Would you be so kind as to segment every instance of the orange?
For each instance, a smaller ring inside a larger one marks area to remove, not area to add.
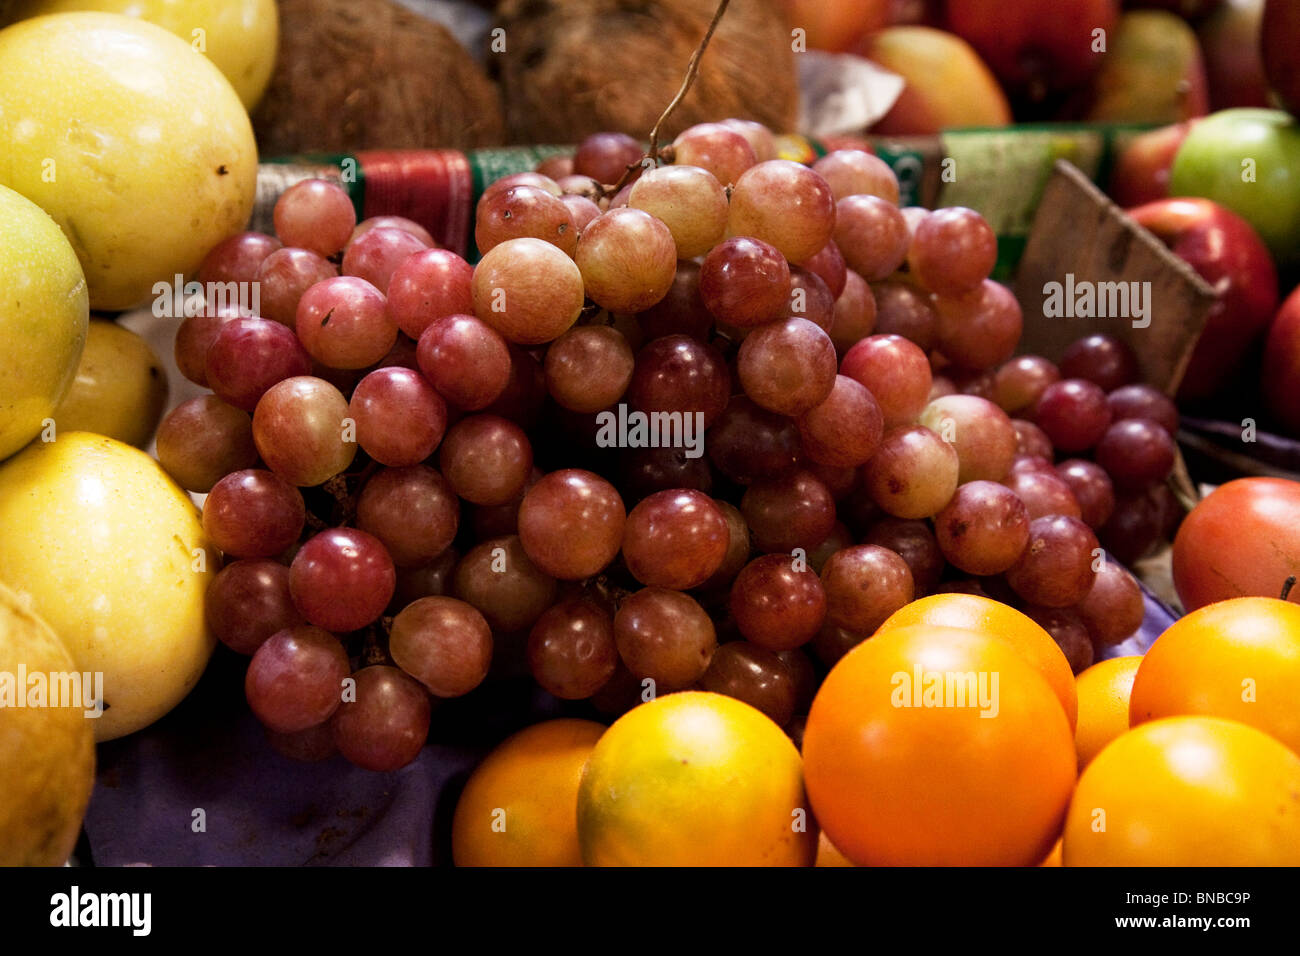
[[[1060,700],[1072,729],[1076,726],[1078,704],[1075,678],[1068,660],[1057,644],[1043,628],[1025,614],[1003,603],[984,597],[968,594],[947,593],[932,595],[909,603],[885,621],[878,631],[922,624],[968,629],[1002,638],[1013,644],[1021,654],[1044,678]]]
[[[1157,639],[1145,655],[1134,682],[1130,706],[1130,725],[1167,716],[1200,714],[1236,720],[1258,728],[1300,753],[1300,605],[1272,598],[1244,597],[1218,602],[1195,611],[1175,622]]]
[[[459,866],[582,866],[576,827],[576,806],[578,787],[585,762],[606,727],[588,720],[556,719],[533,725],[506,739],[483,760],[470,777],[455,809],[452,838],[454,863]]]
[[[1083,769],[1104,746],[1128,730],[1130,694],[1138,668],[1144,658],[1140,656],[1124,656],[1101,661],[1089,667],[1079,674],[1077,680],[1079,716],[1075,732],[1075,741],[1079,771]]]
[[[1040,867],[1062,867],[1062,848],[1063,840],[1058,838],[1053,845],[1051,850],[1048,854],[1038,865]]]
[[[825,832],[820,831],[815,866],[820,867],[851,867],[855,865],[837,849],[830,841]]]
[[[1300,757],[1264,732],[1234,721],[1198,716],[1166,718],[1141,725],[1109,744],[1084,770],[1069,810],[1064,836],[1063,859],[1066,866],[1300,866]]]
[[[661,697],[630,710],[606,731],[588,761],[579,789],[577,819],[583,858],[588,865],[703,866],[813,865],[818,839],[804,791],[799,753],[780,727],[756,709],[731,697],[705,692],[681,692]]]
[[[1005,640],[968,630],[922,625],[880,632],[851,651],[828,673],[808,715],[803,747],[805,777],[816,818],[832,843],[857,865],[1034,865],[1044,858],[1059,833],[1077,770],[1072,733],[1058,699],[1041,675]]]

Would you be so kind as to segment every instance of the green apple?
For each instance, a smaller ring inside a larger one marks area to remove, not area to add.
[[[88,317],[87,288],[77,256],[56,223],[34,203],[0,185],[0,340],[5,346],[0,351],[0,460],[9,457],[36,436],[71,386],[86,337]]]
[[[25,597],[62,640],[80,670],[103,674],[103,715],[94,721],[96,741],[112,740],[149,725],[172,709],[196,685],[216,644],[204,620],[205,592],[217,569],[219,554],[206,538],[195,505],[147,454],[113,439],[84,432],[59,432],[52,442],[36,441],[0,467],[0,579]]]
[[[255,200],[257,157],[250,120],[233,88],[217,68],[187,43],[158,26],[118,14],[87,12],[49,15],[15,23],[0,32],[0,181],[42,207],[60,225],[82,263],[92,309],[117,310],[137,306],[151,297],[155,284],[193,273],[208,250],[220,240],[244,228]]]
[[[48,14],[78,11],[101,11],[137,17],[166,29],[205,54],[229,80],[247,109],[252,110],[266,89],[274,66],[278,40],[278,18],[275,0],[21,0],[12,6],[6,22]]]
[[[1300,262],[1300,126],[1289,114],[1275,109],[1239,108],[1220,111],[1205,118],[1193,127],[1176,154],[1171,171],[1169,196],[1206,197],[1237,213],[1255,229],[1280,264]]]

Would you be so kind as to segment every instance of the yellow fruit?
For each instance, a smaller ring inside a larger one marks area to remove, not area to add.
[[[37,436],[71,384],[86,336],[88,315],[87,288],[77,256],[55,222],[34,203],[0,185],[0,339],[5,345],[0,351],[0,460],[7,458]],[[0,167],[5,162],[0,151]]]
[[[0,583],[0,781],[0,866],[59,866],[70,856],[77,839],[94,780],[93,720],[86,716],[85,698],[54,701],[49,693],[49,678],[70,678],[75,663],[51,628],[23,606],[17,595]],[[40,674],[47,692],[43,698],[31,696],[37,687],[31,676]],[[27,704],[43,702],[46,706],[17,706],[19,700]]]
[[[275,0],[27,0],[16,4],[7,17],[7,22],[48,14],[81,11],[99,11],[136,17],[164,28],[207,56],[221,71],[237,92],[245,107],[251,111],[260,99],[270,79],[275,61],[278,39],[278,16]]]
[[[1240,721],[1268,733],[1300,754],[1300,605],[1274,598],[1246,597],[1224,600],[1195,610],[1174,623],[1155,641],[1142,660],[1133,684],[1129,716],[1131,725],[1169,716],[1198,714]]]
[[[1277,740],[1246,724],[1210,717],[1176,717],[1149,722],[1129,731],[1104,748],[1082,774],[1067,814],[1062,860],[1066,866],[1300,866],[1300,758]]]
[[[804,791],[799,753],[781,729],[758,710],[733,698],[707,692],[683,692],[661,697],[633,709],[616,721],[601,738],[584,769],[578,800],[578,833],[585,863],[600,866],[811,866],[816,858],[817,836]]]
[[[1028,616],[1006,604],[981,596],[957,593],[944,593],[927,596],[907,604],[884,622],[876,633],[919,624],[967,629],[1000,638],[1014,645],[1022,657],[1042,675],[1060,701],[1072,729],[1076,726],[1078,705],[1075,678],[1067,658],[1049,634]]]
[[[95,432],[143,449],[148,444],[162,415],[168,393],[167,378],[161,362],[145,340],[131,331],[110,321],[96,319],[90,323],[86,343],[72,386],[53,416],[58,430]]]
[[[857,865],[1033,865],[1043,858],[1060,831],[1076,775],[1072,733],[1051,687],[1008,641],[974,631],[924,624],[882,632],[856,646],[832,668],[813,700],[803,738],[804,773],[816,818],[834,845]]]
[[[48,443],[36,442],[0,467],[0,579],[32,599],[34,607],[62,639],[80,671],[103,672],[105,711],[94,727],[97,741],[111,740],[147,726],[173,708],[197,682],[215,645],[204,619],[204,594],[217,569],[218,554],[205,538],[197,511],[187,496],[145,453],[109,438],[82,432],[69,432]]]
[[[606,727],[588,720],[556,719],[531,726],[511,736],[490,753],[472,774],[456,806],[452,835],[453,858],[457,866],[582,866],[576,827],[577,792],[584,765]]]
[[[1143,658],[1139,656],[1127,656],[1105,660],[1091,666],[1079,674],[1077,680],[1079,708],[1079,718],[1075,733],[1076,752],[1080,771],[1110,742],[1129,730],[1129,701],[1135,675]]]
[[[173,283],[175,275],[193,273],[208,250],[219,241],[245,227],[255,199],[257,153],[249,117],[234,90],[213,64],[162,27],[116,14],[87,12],[58,14],[20,21],[0,33],[0,181],[42,207],[61,227],[83,265],[92,309],[117,310],[137,306],[152,296],[156,283]]]

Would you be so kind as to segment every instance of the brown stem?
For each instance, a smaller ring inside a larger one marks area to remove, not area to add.
[[[1282,588],[1280,595],[1280,599],[1284,601],[1288,600],[1290,594],[1297,581],[1296,576],[1292,575],[1287,578]]]
[[[654,125],[649,136],[649,150],[641,160],[635,163],[629,164],[617,183],[604,188],[604,197],[609,198],[617,194],[631,179],[638,169],[642,168],[645,159],[649,158],[656,167],[660,162],[661,152],[658,142],[662,127],[688,93],[699,73],[699,65],[717,27],[731,0],[720,0],[706,33],[689,60],[684,79],[677,93],[662,113]]]

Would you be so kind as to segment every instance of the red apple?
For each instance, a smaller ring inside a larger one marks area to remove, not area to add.
[[[1154,129],[1136,136],[1120,153],[1112,169],[1109,185],[1110,196],[1121,207],[1131,207],[1166,198],[1168,193],[1170,171],[1176,152],[1197,119]]]
[[[1261,28],[1264,0],[1226,0],[1196,28],[1205,61],[1211,108],[1215,110],[1237,107],[1269,107],[1268,90],[1261,54]]]
[[[1174,13],[1190,21],[1199,19],[1206,16],[1220,6],[1220,0],[1125,0],[1124,4],[1125,8],[1152,8],[1165,10]]]
[[[1172,198],[1149,203],[1128,211],[1130,216],[1164,242],[1177,255],[1189,263],[1219,294],[1196,346],[1180,387],[1179,398],[1203,398],[1214,393],[1235,369],[1248,348],[1272,319],[1277,302],[1277,272],[1265,243],[1245,220],[1210,200],[1195,198]]]
[[[1265,398],[1272,413],[1289,433],[1300,437],[1300,286],[1282,304],[1270,327],[1264,353],[1263,384]]]
[[[1260,40],[1263,65],[1266,78],[1288,109],[1295,115],[1300,110],[1300,45],[1296,42],[1300,33],[1300,0],[1266,0],[1261,26]]]
[[[1101,54],[1097,46],[1098,29],[1108,36],[1115,26],[1119,11],[1118,0],[1054,0],[1049,5],[1037,0],[947,0],[947,28],[972,44],[1012,96],[1039,102],[1054,93],[1069,91],[1081,86],[1097,68]]]

